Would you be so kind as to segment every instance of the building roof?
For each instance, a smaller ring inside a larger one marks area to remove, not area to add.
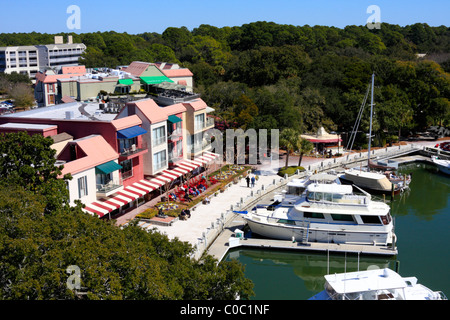
[[[150,122],[151,123],[156,123],[164,121],[167,121],[169,115],[173,115],[184,112],[186,111],[186,107],[181,103],[164,107],[159,107],[153,99],[145,99],[137,101],[131,102],[127,105],[135,105]]]
[[[11,130],[36,131],[44,131],[53,129],[57,129],[57,125],[42,124],[38,124],[18,123],[6,123],[0,125],[0,130],[3,129]]]
[[[179,77],[192,77],[193,75],[193,74],[189,69],[185,68],[182,68],[178,69],[164,69],[160,70],[164,73],[164,75],[170,78]]]
[[[62,70],[62,74],[84,74],[86,73],[86,69],[85,66],[63,66],[61,70]]]
[[[141,125],[142,123],[141,119],[136,115],[132,115],[127,117],[116,119],[115,119],[112,121],[111,122],[116,129],[116,130],[120,130],[135,126]]]
[[[71,78],[77,76],[83,76],[84,74],[85,73],[81,73],[61,74],[49,74],[38,72],[35,77],[36,77],[36,80],[45,83],[55,83],[60,79],[66,79]]]
[[[62,175],[69,173],[74,174],[90,169],[107,162],[118,159],[119,155],[106,141],[101,135],[91,135],[86,137],[71,141],[65,147],[60,154],[60,156],[67,154],[66,149],[70,148],[74,144],[78,146],[85,155],[75,160],[65,162],[62,172]],[[63,161],[68,159],[59,159]]]
[[[337,134],[330,134],[322,127],[320,127],[315,135],[301,135],[301,137],[308,140],[313,143],[333,143],[337,142],[342,141]]]
[[[196,111],[202,110],[207,108],[207,104],[201,99],[199,98],[187,103],[183,103],[184,106],[192,108],[195,112]]]
[[[49,137],[53,139],[54,143],[57,143],[68,140],[72,140],[73,138],[73,136],[65,132],[61,132],[63,133],[60,133]]]
[[[135,76],[140,77],[142,74],[151,64],[146,62],[137,61],[133,61],[128,67],[124,67],[122,70],[127,72]]]

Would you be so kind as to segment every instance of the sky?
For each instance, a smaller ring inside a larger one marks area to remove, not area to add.
[[[203,23],[219,27],[230,26],[238,26],[257,21],[271,21],[276,23],[300,26],[307,25],[333,26],[343,28],[348,25],[365,25],[375,11],[366,12],[370,5],[378,5],[380,21],[403,26],[421,22],[431,26],[450,25],[450,0],[334,0],[227,0],[223,1],[213,0],[172,0],[168,1],[142,0],[49,0],[45,1],[27,0],[0,0],[2,11],[0,18],[0,33],[27,32],[53,33],[66,32],[84,33],[102,31],[126,32],[132,34],[147,32],[162,33],[166,28],[186,26],[190,31]],[[72,5],[78,6],[80,15],[73,16],[77,12],[67,9]]]

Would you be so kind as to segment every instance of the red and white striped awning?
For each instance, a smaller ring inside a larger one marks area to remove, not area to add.
[[[150,183],[144,179],[131,185],[124,188],[113,195],[93,202],[85,207],[84,211],[91,214],[95,214],[99,217],[102,217],[107,214],[145,195],[146,194],[151,192],[159,187]]]

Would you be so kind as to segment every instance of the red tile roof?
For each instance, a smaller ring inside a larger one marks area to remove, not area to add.
[[[140,77],[145,70],[150,66],[150,63],[137,61],[133,61],[128,67],[121,69],[124,71],[130,73],[130,74],[135,76]]]
[[[90,169],[107,162],[118,159],[119,155],[106,141],[101,135],[92,135],[69,142],[64,149],[70,148],[70,145],[75,144],[79,147],[81,152],[84,156],[74,160],[66,162],[62,171],[62,175],[68,173],[75,174]],[[60,153],[63,154],[64,150]]]
[[[178,69],[170,69],[166,70],[164,69],[161,71],[165,74],[164,75],[170,78],[175,77],[192,77],[193,75],[193,74],[189,69],[185,68],[182,68]]]

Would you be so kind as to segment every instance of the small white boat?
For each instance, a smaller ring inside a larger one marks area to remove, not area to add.
[[[432,157],[432,162],[438,166],[439,171],[448,175],[450,175],[450,160],[439,159],[438,157]]]
[[[361,195],[353,194],[353,186],[334,183],[320,183],[316,181],[307,185],[306,191],[300,196],[287,196],[283,199],[277,199],[273,205],[265,206],[257,206],[251,211],[242,215],[252,232],[267,238],[283,240],[294,240],[298,242],[344,243],[350,244],[374,245],[395,247],[396,239],[393,228],[393,220],[390,214],[390,208],[385,202],[372,201],[370,194]],[[328,182],[334,181],[331,174]]]
[[[377,269],[336,274],[325,275],[325,289],[308,300],[447,300],[445,294],[439,291],[433,291],[421,284],[417,283],[418,279],[415,277],[402,277],[396,272],[388,268]]]

